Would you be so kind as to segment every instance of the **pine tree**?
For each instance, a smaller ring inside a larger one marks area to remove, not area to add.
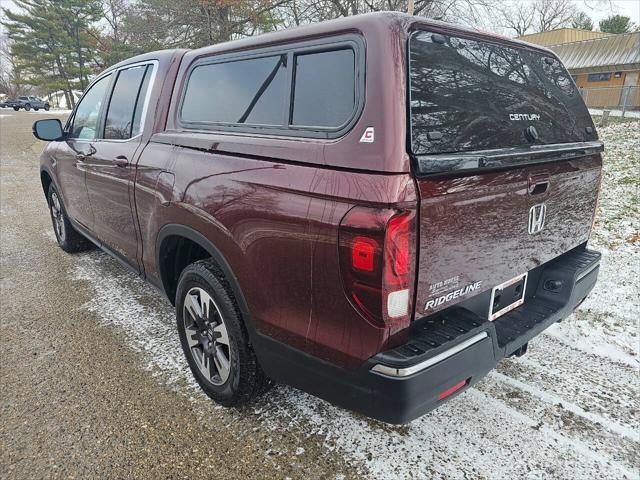
[[[600,31],[608,33],[617,34],[627,33],[633,31],[634,27],[634,23],[630,21],[630,17],[621,15],[613,15],[599,22]]]
[[[47,91],[63,90],[68,105],[74,105],[73,90],[86,88],[88,77],[93,71],[90,67],[94,60],[92,38],[87,34],[91,23],[96,21],[101,11],[98,0],[16,0],[17,11],[2,9],[7,20],[3,22],[10,42],[11,54],[15,62],[15,66],[29,83]]]
[[[571,24],[572,28],[586,30],[592,31],[594,26],[593,22],[589,16],[585,12],[579,11],[574,17]]]

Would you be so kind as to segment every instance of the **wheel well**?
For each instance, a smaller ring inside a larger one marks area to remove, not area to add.
[[[52,178],[51,177],[46,171],[42,171],[41,174],[41,181],[45,196],[46,197],[48,197],[49,188],[52,182]]]
[[[160,247],[158,268],[162,281],[165,292],[172,304],[175,304],[175,297],[179,278],[184,268],[196,261],[211,257],[208,251],[200,245],[192,240],[182,236],[176,235],[165,237]]]

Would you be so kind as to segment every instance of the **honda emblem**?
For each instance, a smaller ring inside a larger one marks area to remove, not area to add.
[[[529,211],[528,228],[528,234],[534,234],[540,232],[544,227],[545,223],[546,211],[546,205],[543,203],[536,205],[532,206]]]

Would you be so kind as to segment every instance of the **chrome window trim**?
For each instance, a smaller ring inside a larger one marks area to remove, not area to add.
[[[102,138],[94,139],[94,141],[118,143],[124,143],[138,139],[142,136],[144,129],[146,117],[153,87],[158,69],[159,62],[156,60],[147,60],[124,66],[113,71],[119,75],[120,72],[128,69],[151,65],[153,69],[149,81],[149,85],[145,97],[141,114],[140,133],[132,137],[125,139],[110,139],[104,138],[104,131]],[[118,77],[116,75],[115,80],[110,92],[111,93],[110,98],[113,93]],[[104,122],[108,114],[108,110],[109,104],[105,111]]]
[[[487,331],[477,334],[461,343],[431,358],[412,366],[403,368],[396,368],[381,364],[377,364],[371,368],[371,371],[384,376],[393,377],[406,377],[415,374],[445,360],[488,337]]]
[[[113,83],[120,71],[136,67],[148,65],[153,65],[153,70],[149,81],[149,85],[144,102],[143,109],[141,116],[141,120],[140,133],[137,135],[128,139],[112,139],[96,138],[92,139],[68,138],[76,142],[100,142],[105,141],[122,143],[137,139],[142,136],[144,129],[145,121],[151,96],[151,92],[154,85],[159,66],[159,60],[144,60],[130,64],[124,65],[114,69],[110,69],[103,72],[91,81],[80,97],[77,101],[75,106],[68,118],[63,129],[66,133],[72,125],[76,114],[77,107],[82,101],[87,92],[98,82],[102,79],[110,75],[115,74],[109,82]],[[110,97],[115,84],[109,86],[108,92]],[[103,112],[106,119],[108,104]]]

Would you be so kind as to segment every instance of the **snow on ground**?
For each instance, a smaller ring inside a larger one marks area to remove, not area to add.
[[[602,252],[603,256],[597,287],[574,315],[566,321],[551,328],[548,332],[556,338],[585,351],[609,357],[636,367],[640,366],[640,309],[639,305],[640,285],[640,122],[613,124],[599,131],[605,144],[604,173],[597,219],[590,246]]]
[[[426,478],[630,478],[640,478],[638,457],[640,413],[638,363],[639,274],[638,193],[639,157],[638,123],[612,124],[599,132],[606,145],[604,181],[598,216],[591,246],[604,252],[597,288],[574,315],[531,342],[527,356],[504,361],[483,381],[433,412],[405,426],[389,426],[339,408],[297,390],[282,385],[255,402],[252,410],[266,429],[295,429],[304,438],[321,438],[327,450],[339,452],[366,477],[383,479]],[[139,352],[145,367],[160,380],[193,399],[204,397],[191,378],[180,349],[171,307],[150,287],[101,253],[95,251],[80,256],[75,279],[91,284],[96,296],[86,308],[100,314],[105,324],[122,331],[131,348]],[[239,415],[235,410],[226,411],[230,422]]]
[[[43,112],[49,114],[63,115],[67,115],[71,113],[72,112],[71,110],[63,109],[52,109],[48,111],[45,111],[41,109],[38,110],[40,111],[31,110],[25,113],[32,114],[40,114],[40,116]]]

